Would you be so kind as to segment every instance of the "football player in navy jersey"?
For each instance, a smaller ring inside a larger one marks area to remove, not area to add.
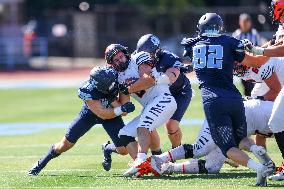
[[[128,102],[121,104],[117,101],[118,91],[117,72],[113,69],[109,67],[96,67],[91,70],[89,80],[84,83],[78,90],[78,96],[85,102],[78,116],[71,124],[63,139],[59,142],[51,146],[48,152],[45,156],[35,163],[33,167],[28,171],[28,175],[35,176],[39,174],[41,170],[45,167],[50,160],[57,157],[62,153],[72,148],[80,137],[81,137],[92,128],[95,124],[101,124],[117,147],[116,151],[122,155],[126,155],[127,151],[121,140],[118,136],[118,132],[124,125],[121,115],[126,115],[126,114],[134,111],[135,107],[131,102]],[[133,137],[127,138],[129,148],[133,145],[135,150],[137,143]],[[129,155],[135,157],[137,152]]]
[[[257,172],[257,180],[256,184],[262,186],[267,184],[266,177],[273,173],[275,166],[271,159],[268,157],[264,148],[256,145],[252,141],[247,138],[247,128],[242,99],[241,95],[233,83],[233,68],[235,62],[241,62],[248,66],[256,65],[260,61],[264,61],[265,57],[252,57],[244,52],[244,46],[242,42],[234,38],[222,34],[223,28],[223,22],[220,16],[215,13],[207,13],[201,17],[197,26],[200,34],[197,38],[185,39],[181,42],[185,47],[185,55],[190,57],[199,82],[199,87],[201,91],[204,110],[214,142],[221,150],[224,155],[241,165],[249,167]],[[243,149],[254,153],[261,163],[257,163],[241,150]],[[191,150],[183,149],[190,152]]]
[[[181,144],[182,134],[180,129],[179,124],[189,105],[192,97],[192,92],[191,85],[189,79],[184,74],[192,71],[192,65],[185,66],[177,55],[165,50],[162,50],[160,46],[160,41],[158,37],[152,34],[146,34],[140,38],[138,42],[137,41],[136,53],[143,51],[147,52],[151,54],[155,61],[155,66],[158,72],[165,73],[168,77],[171,83],[170,90],[171,93],[175,99],[177,103],[177,109],[171,119],[166,123],[166,127],[168,132],[168,136],[171,142],[173,149]]]

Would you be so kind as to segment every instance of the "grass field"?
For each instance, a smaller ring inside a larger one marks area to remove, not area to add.
[[[152,176],[148,176],[138,179],[131,179],[123,178],[122,174],[127,167],[127,163],[131,159],[127,156],[113,155],[113,166],[110,172],[106,172],[101,168],[102,153],[99,146],[108,139],[107,135],[101,127],[95,127],[89,132],[77,143],[75,147],[61,156],[51,161],[38,177],[30,177],[26,175],[27,170],[47,151],[50,145],[60,140],[67,129],[46,129],[41,132],[27,135],[4,136],[0,136],[0,188],[138,188],[225,188],[254,188],[255,178],[256,174],[243,167],[236,169],[226,166],[225,165],[220,174],[216,175],[175,175],[156,178]],[[76,97],[77,90],[73,89],[52,89],[30,90],[4,90],[0,91],[0,100],[1,108],[0,123],[15,122],[69,122],[74,118],[80,109],[82,102]],[[198,89],[195,89],[196,94],[185,117],[186,118],[203,118],[203,114]],[[187,126],[183,125],[182,128],[184,134],[183,141],[188,143],[194,142],[200,126]],[[270,154],[277,164],[281,164],[281,157],[273,138],[268,143]],[[169,149],[170,145],[163,127],[159,130],[163,150]],[[271,181],[268,185],[272,188],[277,188],[284,187],[284,182]],[[134,112],[129,118],[138,115]]]

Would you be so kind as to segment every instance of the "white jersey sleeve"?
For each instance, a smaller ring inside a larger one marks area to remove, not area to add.
[[[261,82],[266,79],[267,79],[272,76],[272,75],[274,71],[274,66],[272,61],[268,61],[268,62],[261,66],[262,67],[254,68],[250,68],[242,78],[242,79],[247,80],[251,79],[255,81],[256,82]]]

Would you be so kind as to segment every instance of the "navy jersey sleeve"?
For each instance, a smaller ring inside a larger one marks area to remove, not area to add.
[[[235,38],[231,37],[230,38],[231,44],[234,57],[235,61],[240,62],[242,62],[245,57],[245,53],[244,46],[242,42],[242,41],[239,40]]]
[[[163,55],[161,61],[164,67],[168,69],[169,68],[175,67],[176,68],[181,67],[183,64],[181,60],[178,56],[173,53],[167,51],[163,51]]]
[[[183,57],[184,55],[184,57],[188,57],[191,62],[192,60],[193,54],[193,50],[192,50],[194,45],[202,38],[200,37],[197,37],[193,38],[185,38],[181,41],[181,45],[185,46],[184,47]]]
[[[92,79],[91,79],[87,81],[78,89],[78,93],[79,99],[80,97],[83,101],[90,100],[100,100],[104,98],[105,98],[103,94],[98,91],[95,86],[95,81],[94,83]]]

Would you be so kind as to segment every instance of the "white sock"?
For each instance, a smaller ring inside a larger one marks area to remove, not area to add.
[[[163,162],[164,163],[171,161],[176,160],[184,159],[185,158],[185,154],[184,147],[181,145],[177,147],[168,151],[169,152],[164,152],[163,154],[159,155],[156,156],[159,157]]]
[[[258,146],[254,144],[254,146],[253,144],[250,148],[250,152],[255,153],[257,153],[257,151],[259,147],[260,146]]]
[[[247,167],[256,171],[258,171],[262,169],[262,164],[258,163],[251,159],[249,159],[247,165]]]
[[[174,173],[186,173],[190,174],[199,173],[199,171],[198,160],[192,160],[190,161],[189,161],[181,163],[175,163],[174,166]]]
[[[113,151],[116,151],[116,145],[115,147],[114,143],[111,143],[107,145],[106,148],[107,149],[109,149]]]
[[[136,160],[140,162],[142,162],[146,160],[147,156],[147,154],[145,153],[138,153],[137,155],[137,159]]]

